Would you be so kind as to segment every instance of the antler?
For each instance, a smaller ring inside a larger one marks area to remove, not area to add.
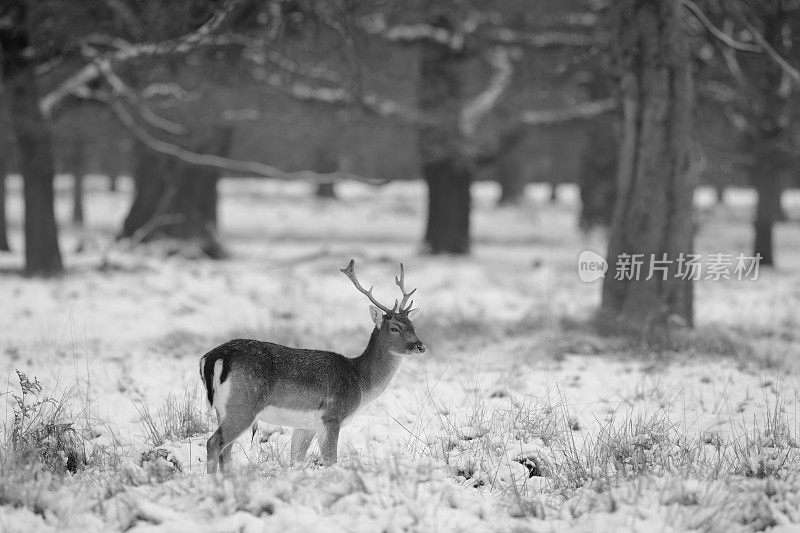
[[[359,292],[367,296],[372,303],[386,314],[392,313],[394,309],[389,309],[378,302],[374,297],[372,293],[374,286],[371,286],[369,290],[365,290],[358,281],[354,269],[354,259],[351,259],[347,267],[340,269],[341,272],[347,276]]]
[[[413,305],[413,299],[407,307],[406,304],[417,289],[406,292],[404,285],[404,268],[402,262],[400,265],[400,277],[395,276],[395,281],[402,293],[402,298],[399,302],[396,298],[393,309],[391,309],[379,303],[374,297],[372,293],[374,286],[371,286],[369,290],[365,290],[358,281],[354,269],[355,260],[351,259],[347,267],[340,269],[341,272],[347,276],[359,292],[367,296],[372,303],[386,314],[395,313],[408,313]]]
[[[413,299],[407,307],[405,306],[411,296],[418,290],[415,288],[409,292],[405,292],[404,281],[404,268],[402,263],[400,263],[400,277],[395,276],[395,281],[403,295],[402,300],[398,303],[395,299],[395,309],[400,313],[408,313],[413,305]]]

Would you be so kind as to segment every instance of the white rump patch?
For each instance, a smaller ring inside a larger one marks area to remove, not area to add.
[[[214,399],[212,405],[216,409],[218,416],[218,421],[221,422],[226,417],[226,407],[231,389],[231,380],[229,375],[225,383],[221,383],[220,380],[223,366],[223,362],[220,358],[214,364],[212,384],[214,391]]]

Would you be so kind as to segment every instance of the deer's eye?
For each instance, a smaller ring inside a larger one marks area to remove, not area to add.
[[[391,326],[390,329],[391,332],[395,332],[395,333],[399,332],[399,328],[395,326]]]

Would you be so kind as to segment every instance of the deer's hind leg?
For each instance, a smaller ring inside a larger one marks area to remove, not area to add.
[[[256,416],[240,418],[230,413],[221,423],[219,428],[214,432],[207,442],[207,473],[211,474],[216,473],[218,464],[222,472],[229,471],[231,460],[232,445],[239,436],[241,436],[251,425]]]
[[[252,407],[248,407],[248,402],[242,397],[237,402],[235,398],[230,398],[224,411],[224,415],[220,417],[220,426],[207,441],[207,473],[216,473],[218,464],[222,472],[226,472],[230,469],[232,445],[238,437],[242,435],[245,431],[253,426],[256,416]]]

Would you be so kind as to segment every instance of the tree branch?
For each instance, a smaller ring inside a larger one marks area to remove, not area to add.
[[[687,8],[712,36],[727,46],[736,50],[758,53],[764,51],[759,47],[751,44],[738,41],[729,36],[728,34],[716,27],[708,18],[699,6],[691,0],[681,0],[682,5]]]
[[[754,37],[756,41],[759,45],[767,54],[783,71],[787,75],[800,87],[800,72],[783,58],[770,44],[764,37],[760,31],[737,9],[737,12],[741,21]]]
[[[579,119],[589,119],[614,110],[618,107],[618,102],[612,98],[604,99],[580,103],[568,108],[557,110],[549,110],[527,111],[523,112],[520,119],[521,123],[531,126],[537,126],[557,124]]]
[[[212,17],[197,29],[178,38],[156,43],[139,43],[123,47],[104,57],[111,62],[123,62],[143,57],[162,55],[172,53],[184,53],[188,52],[208,39],[224,22],[233,11],[241,4],[243,0],[227,0],[221,9],[215,12]],[[95,63],[90,63],[65,80],[39,101],[43,114],[47,117],[51,116],[54,109],[62,100],[71,94],[76,94],[81,87],[101,76],[101,72]]]
[[[462,110],[459,125],[462,134],[467,137],[474,135],[478,125],[485,115],[493,109],[511,83],[513,68],[509,50],[504,47],[497,47],[489,53],[488,61],[495,70],[486,87],[487,88],[466,104]]]
[[[521,32],[507,28],[497,27],[499,28],[488,28],[482,32],[482,36],[487,38],[492,41],[508,45],[526,46],[533,48],[568,47],[591,47],[602,43],[596,37],[586,34],[570,32],[547,31],[528,33]]]
[[[339,86],[320,87],[301,82],[285,82],[279,74],[271,74],[265,77],[262,81],[271,87],[276,88],[296,99],[303,101],[320,103],[328,105],[347,105],[359,107],[369,112],[384,118],[397,119],[404,123],[414,125],[432,122],[431,118],[426,116],[420,111],[412,107],[371,92],[361,94],[353,92]]]
[[[156,138],[140,125],[118,100],[111,100],[108,104],[120,121],[140,140],[147,146],[155,151],[175,157],[190,164],[215,168],[226,171],[255,175],[286,181],[296,181],[300,180],[318,183],[329,183],[342,180],[352,180],[374,185],[384,185],[386,181],[361,176],[348,172],[339,171],[330,173],[319,173],[307,170],[292,172],[285,172],[275,167],[259,162],[238,160],[210,154],[197,153],[171,143]]]
[[[525,46],[535,48],[542,48],[562,46],[579,47],[589,47],[601,44],[596,37],[577,32],[543,31],[529,33],[517,31],[506,27],[491,25],[488,18],[484,17],[466,24],[458,31],[453,31],[427,23],[388,25],[382,15],[362,18],[359,25],[366,33],[379,36],[389,41],[411,43],[423,41],[431,41],[458,51],[464,49],[467,37],[474,37],[498,44]]]
[[[187,133],[187,129],[184,125],[176,123],[158,115],[145,105],[142,104],[140,95],[132,89],[112,70],[110,62],[100,58],[96,63],[100,72],[116,95],[124,98],[132,105],[136,107],[141,117],[151,125],[173,135],[183,135]]]
[[[385,18],[382,13],[368,17],[362,18],[359,22],[359,27],[370,35],[375,35],[392,42],[408,42],[431,41],[455,50],[463,49],[465,42],[465,33],[450,31],[444,28],[425,23],[411,24],[400,24],[392,26],[387,25]]]

